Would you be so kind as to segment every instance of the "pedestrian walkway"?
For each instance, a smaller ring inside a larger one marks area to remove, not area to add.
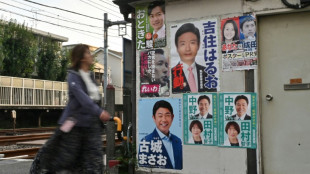
[[[27,159],[17,159],[13,160],[13,159],[11,160],[0,160],[0,174],[29,174],[29,170],[33,160]]]

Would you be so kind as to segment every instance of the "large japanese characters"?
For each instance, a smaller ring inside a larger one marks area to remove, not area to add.
[[[217,93],[200,93],[198,94],[183,94],[183,109],[184,131],[184,144],[207,145],[217,145],[218,139],[217,135],[218,129],[218,120],[217,114],[218,116],[217,108],[218,110],[217,99]]]
[[[221,20],[221,35],[222,49],[221,47],[222,53],[222,69],[225,71],[240,70],[257,69],[257,52],[256,29],[256,19],[254,15],[247,15],[245,16],[236,17],[230,18],[226,18]]]
[[[256,136],[257,131],[256,125],[257,125],[256,102],[256,93],[220,93],[219,96],[219,146],[237,147],[252,148],[256,148],[257,141]]]
[[[166,45],[166,39],[165,16],[165,5],[164,1],[152,1],[154,2],[140,4],[136,6],[136,44],[137,50],[150,49],[154,48],[165,47]]]
[[[167,55],[164,51],[163,49],[150,49],[152,50],[140,51],[140,96],[143,97],[158,97],[169,96],[170,92],[169,84],[170,80],[169,74],[169,60]]]
[[[158,168],[173,169],[181,170],[183,167],[183,160],[182,139],[181,141],[182,133],[182,118],[181,114],[182,104],[181,99],[175,98],[158,98],[156,99],[140,99],[138,104],[139,104],[138,112],[139,116],[138,125],[138,139],[139,144],[138,155],[138,163],[140,167]]]
[[[218,36],[217,29],[218,25],[216,19],[206,19],[204,20],[171,25],[170,31],[171,59],[172,93],[201,92],[215,92],[219,91],[219,65],[218,60],[219,56],[218,51]]]

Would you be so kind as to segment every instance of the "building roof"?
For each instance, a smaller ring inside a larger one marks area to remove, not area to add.
[[[54,40],[62,42],[67,42],[68,40],[68,38],[66,37],[55,34],[48,32],[47,32],[33,28],[28,29],[33,32],[35,35],[39,35],[45,37],[50,37]]]

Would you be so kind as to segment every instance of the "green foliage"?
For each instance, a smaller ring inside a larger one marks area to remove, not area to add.
[[[61,44],[57,41],[52,39],[52,38],[35,35],[23,24],[22,25],[18,24],[13,20],[6,22],[0,19],[0,74],[2,75],[20,77],[30,77],[34,75],[36,68],[37,75],[35,78],[50,80],[64,81],[66,77],[68,64],[69,64],[69,51],[67,50],[61,51]]]
[[[24,24],[20,25],[15,23],[17,22],[12,20],[6,24],[2,21],[0,22],[1,40],[1,50],[0,57],[2,62],[0,66],[0,73],[3,75],[22,77],[30,77],[30,76],[34,70],[34,62],[37,50],[37,44],[35,36],[30,32],[29,32],[27,28]]]
[[[63,51],[62,49],[62,54],[60,55],[62,55],[59,61],[60,61],[60,67],[58,73],[57,81],[64,81],[66,80],[67,72],[67,68],[69,67],[70,61],[70,56],[71,50],[64,49]]]
[[[135,143],[130,143],[129,146],[129,151],[125,145],[121,146],[123,147],[119,149],[117,153],[121,154],[121,156],[116,159],[120,161],[120,165],[119,167],[120,173],[129,171],[128,170],[128,167],[131,166],[136,167],[137,165],[136,151],[136,147]]]

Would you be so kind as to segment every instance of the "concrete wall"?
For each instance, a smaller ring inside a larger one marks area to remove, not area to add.
[[[166,32],[167,44],[166,48],[169,53],[170,51],[170,26],[177,23],[193,21],[204,19],[214,18],[218,19],[228,17],[239,16],[249,12],[255,12],[258,16],[263,15],[267,15],[281,13],[288,13],[296,11],[285,7],[280,0],[260,0],[253,2],[242,0],[166,0]],[[208,146],[197,146],[183,145],[183,171],[152,169],[140,169],[140,171],[158,173],[179,173],[194,174],[198,173],[209,174],[246,174],[248,170],[247,167],[247,149],[223,148]],[[220,72],[220,92],[245,92],[245,71],[235,71],[233,72]],[[137,87],[140,83],[139,78],[139,61],[137,61]],[[175,97],[182,98],[182,94],[173,94],[169,97]],[[288,0],[291,4],[299,3],[299,0]],[[255,80],[256,87],[258,82],[257,73],[255,70]],[[259,167],[260,160],[258,155],[257,159]],[[260,147],[258,147],[258,152],[256,153],[260,155]],[[258,168],[258,173],[263,172]],[[139,99],[139,93],[137,93],[137,99]],[[138,53],[137,51],[137,60],[139,60]],[[221,70],[221,58],[220,60],[220,68]],[[310,10],[308,8],[304,10]]]

